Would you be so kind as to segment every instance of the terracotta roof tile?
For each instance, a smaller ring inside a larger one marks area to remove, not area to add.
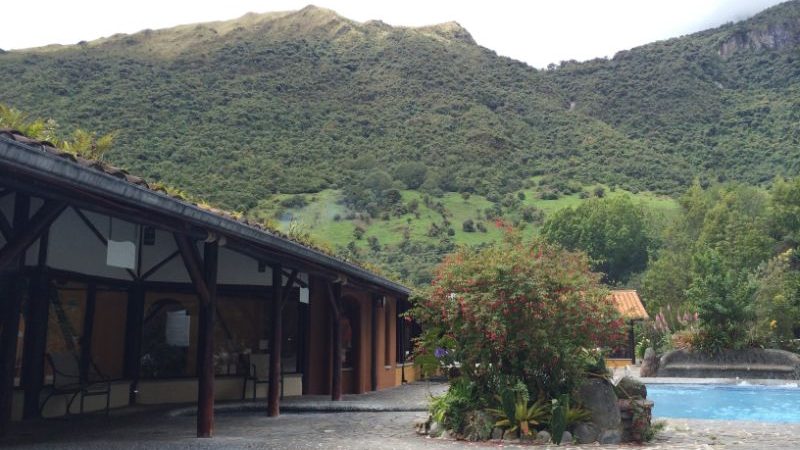
[[[636,291],[634,290],[612,290],[610,296],[618,310],[626,320],[647,320],[649,317]]]

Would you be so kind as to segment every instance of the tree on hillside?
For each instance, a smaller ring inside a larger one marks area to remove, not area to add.
[[[696,344],[699,349],[714,352],[724,349],[738,348],[747,344],[747,326],[754,318],[752,305],[757,286],[748,279],[748,272],[728,267],[719,251],[709,248],[704,248],[695,255],[693,263],[693,279],[687,291],[688,300],[697,308],[702,329],[702,334]]]
[[[775,181],[771,190],[771,203],[770,232],[775,238],[783,241],[795,246],[800,242],[800,177],[788,181],[780,178]]]
[[[647,230],[645,214],[642,207],[636,204],[628,197],[589,199],[576,208],[568,208],[557,212],[544,224],[542,232],[548,241],[560,244],[567,249],[585,251],[589,256],[593,269],[604,273],[608,282],[614,283],[627,281],[632,274],[643,270],[647,266],[650,242]]]
[[[408,162],[399,165],[395,171],[395,179],[396,179],[404,183],[408,189],[418,189],[425,181],[428,169],[424,163],[418,162]]]

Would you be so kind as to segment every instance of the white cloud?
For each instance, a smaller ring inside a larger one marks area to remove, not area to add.
[[[317,0],[315,4],[335,10],[344,16],[360,21],[379,19],[394,25],[416,26],[456,20],[468,29],[479,43],[502,54],[542,67],[551,62],[572,59],[582,60],[611,55],[617,51],[661,39],[677,36],[745,18],[769,6],[777,4],[779,0],[538,0],[529,1],[513,0],[471,1],[439,0],[366,1],[349,0]],[[309,0],[227,0],[223,2],[208,0],[187,1],[141,0],[136,2],[85,0],[38,0],[33,10],[28,2],[13,2],[3,7],[4,23],[0,30],[0,48],[8,49],[38,46],[54,43],[69,44],[122,32],[131,33],[147,28],[153,29],[188,23],[232,19],[250,11],[260,12],[301,9]]]

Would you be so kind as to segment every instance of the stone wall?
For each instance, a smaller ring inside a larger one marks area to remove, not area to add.
[[[644,442],[646,430],[650,427],[652,415],[653,402],[648,400],[628,400],[624,399],[618,401],[622,426],[622,442]]]
[[[753,349],[725,351],[715,355],[690,352],[683,350],[679,350],[666,353],[660,359],[657,376],[662,377],[713,378],[772,379],[800,379],[800,355],[780,350]]]

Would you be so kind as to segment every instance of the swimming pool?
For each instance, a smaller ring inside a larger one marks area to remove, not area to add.
[[[795,383],[782,386],[736,385],[659,384],[647,384],[648,398],[655,403],[653,413],[653,417],[760,421],[765,422],[800,423],[800,387]]]

